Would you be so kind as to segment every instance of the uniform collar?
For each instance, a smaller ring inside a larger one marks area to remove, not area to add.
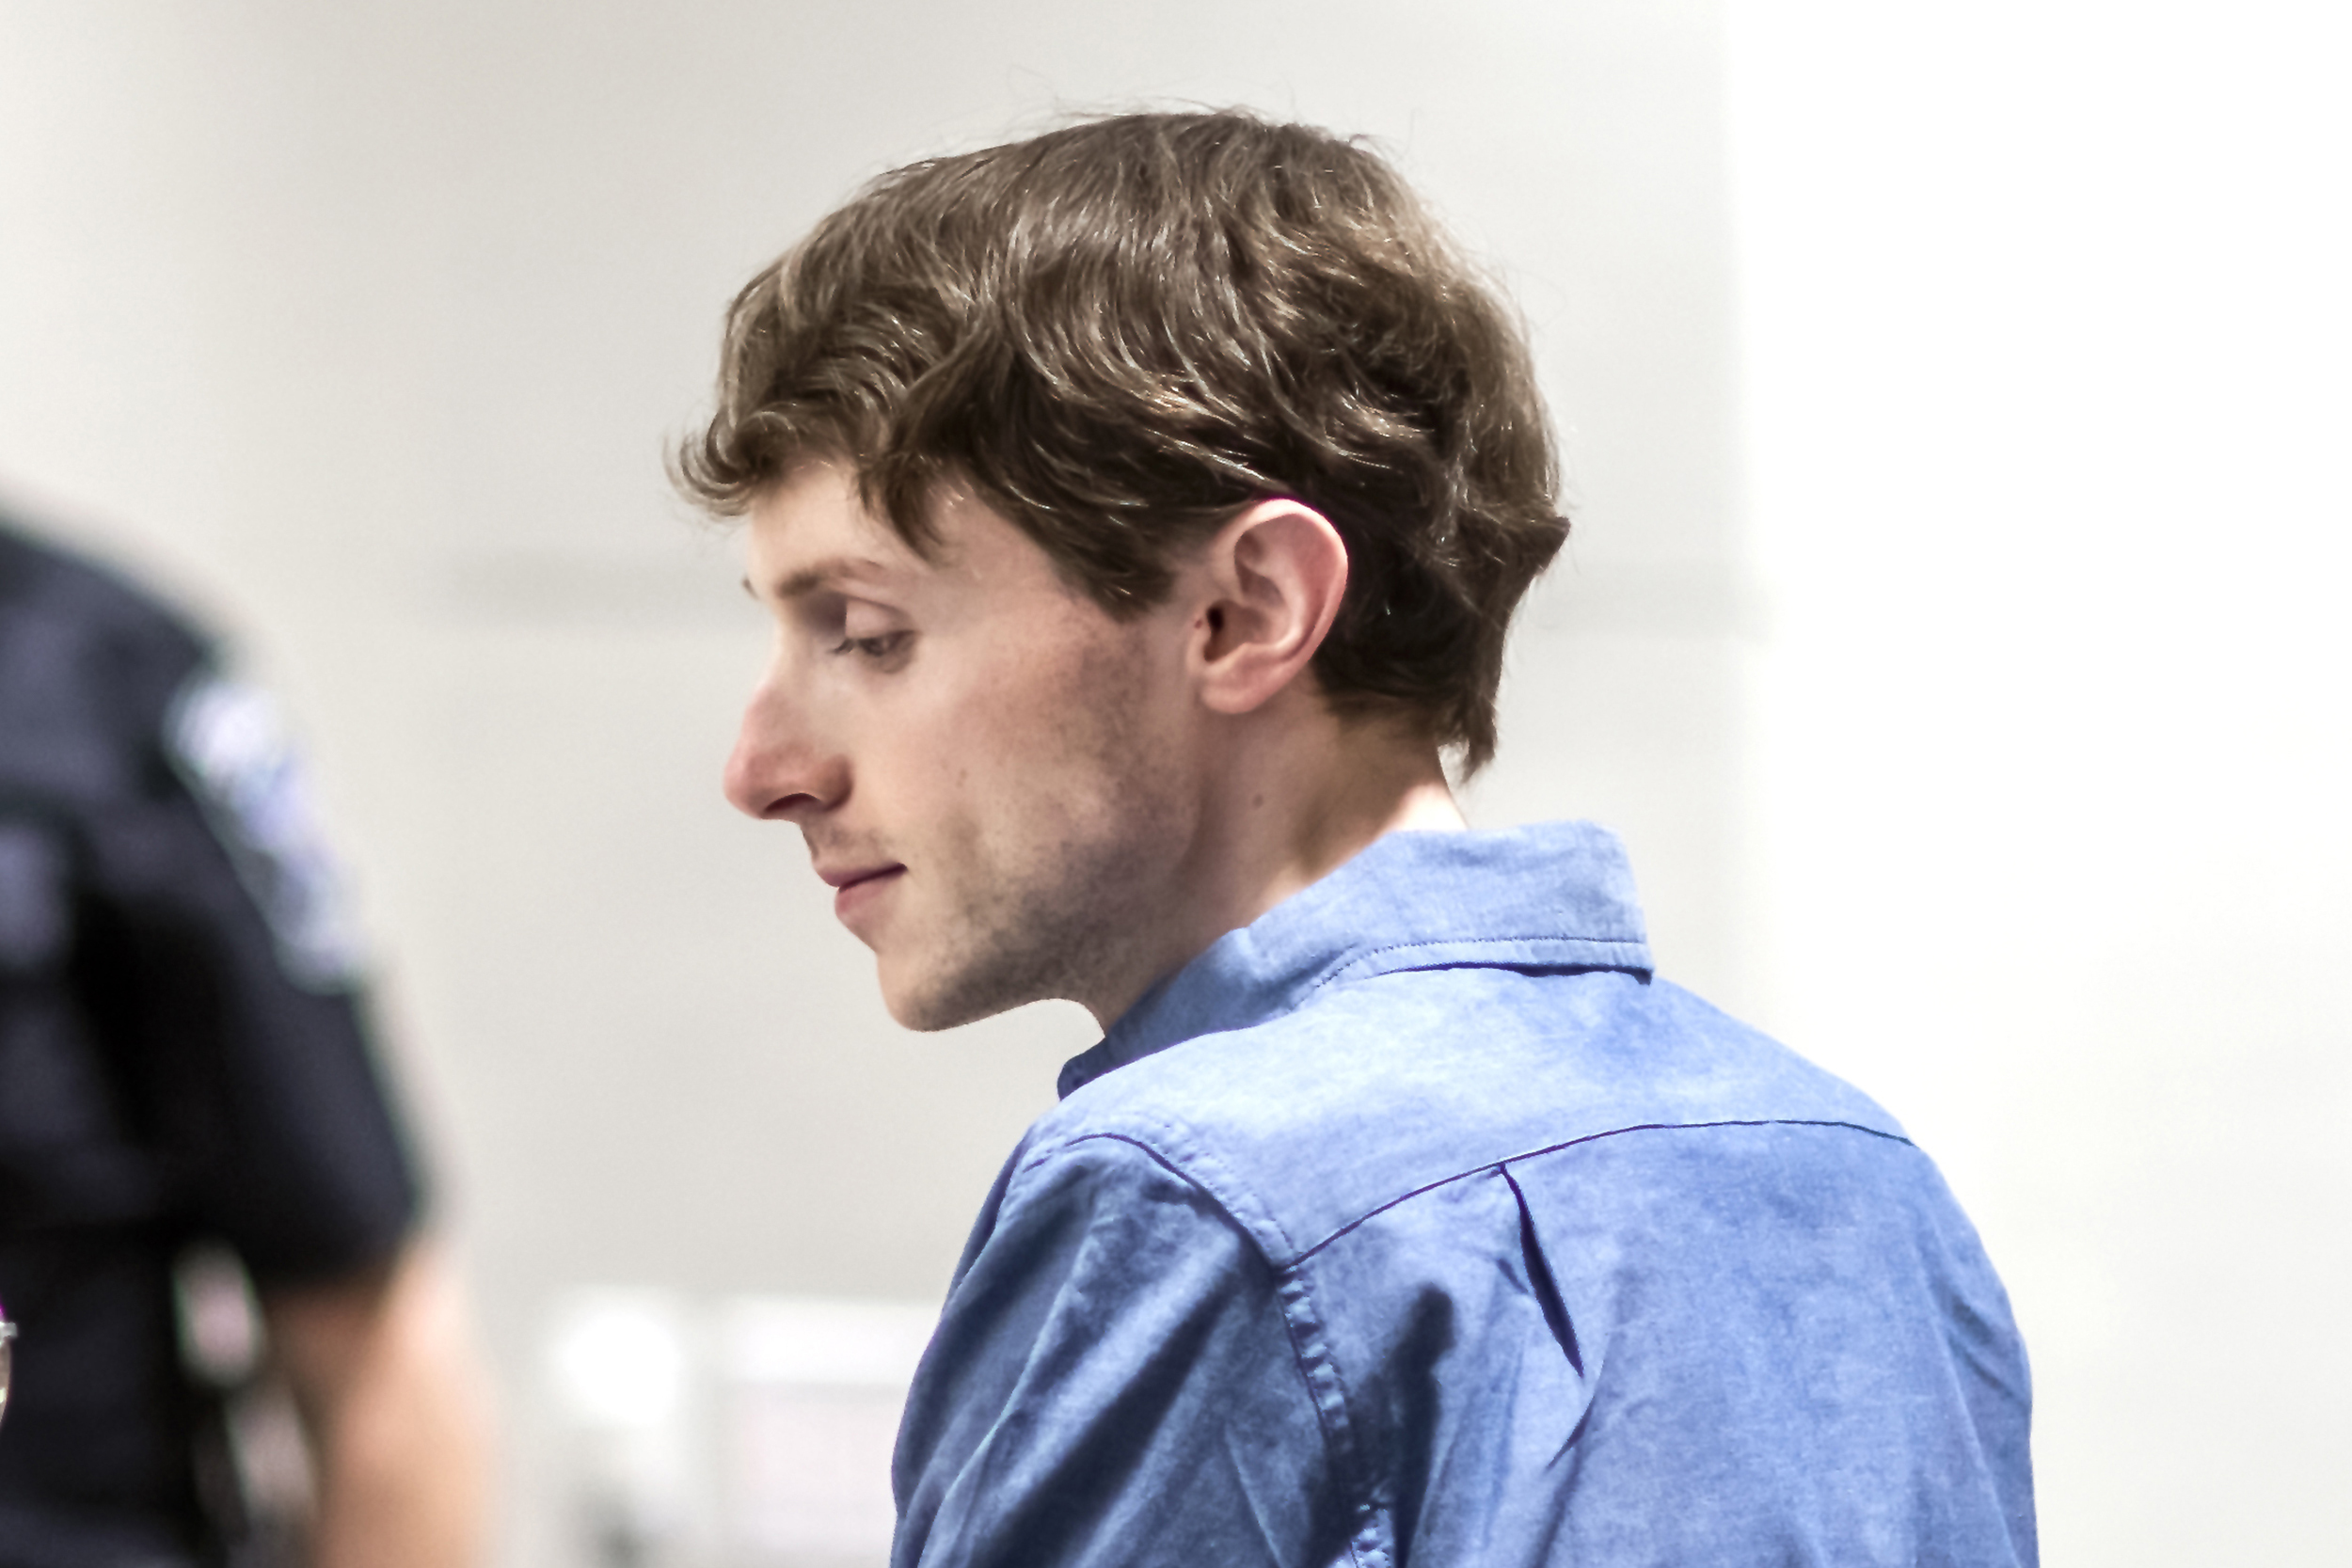
[[[1591,823],[1568,822],[1486,832],[1388,833],[1326,877],[1217,942],[1147,993],[1113,1024],[1102,1042],[1065,1065],[1057,1087],[1063,1097],[1107,1072],[1197,1036],[1247,1027],[1289,1012],[1322,987],[1403,970],[1476,966],[1524,969],[1608,968],[1650,977],[1651,961],[1629,866],[1617,838]]]

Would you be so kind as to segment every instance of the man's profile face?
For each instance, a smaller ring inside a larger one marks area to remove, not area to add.
[[[1061,578],[1042,551],[1003,516],[953,486],[934,501],[938,544],[927,561],[861,505],[850,471],[833,462],[806,461],[764,493],[748,525],[748,585],[777,620],[772,659],[746,711],[725,778],[729,800],[749,815],[798,824],[844,925],[875,951],[883,998],[896,1019],[914,1029],[946,1028],[1049,995],[1090,1002],[1125,979],[1153,911],[1180,877],[1195,817],[1182,616],[1166,610],[1120,623]]]

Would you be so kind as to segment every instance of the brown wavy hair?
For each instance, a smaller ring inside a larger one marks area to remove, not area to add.
[[[1294,497],[1327,515],[1347,546],[1350,576],[1340,613],[1311,667],[1335,709],[1412,713],[1472,772],[1492,755],[1505,626],[1519,598],[1564,542],[1555,449],[1517,318],[1454,249],[1393,168],[1361,144],[1307,127],[1223,112],[1129,115],[1080,123],[1016,143],[907,166],[875,180],[740,291],[728,312],[715,416],[675,456],[680,486],[711,511],[737,515],[805,455],[847,460],[866,501],[919,552],[933,546],[927,503],[941,480],[958,478],[1023,530],[1111,614],[1132,614],[1165,598],[1177,554],[1252,500]]]

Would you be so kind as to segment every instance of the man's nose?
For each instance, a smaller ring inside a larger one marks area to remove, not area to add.
[[[823,744],[807,720],[776,686],[763,685],[745,708],[736,743],[724,768],[724,793],[739,811],[759,819],[802,822],[811,815],[835,806],[847,793],[848,767],[837,749]]]

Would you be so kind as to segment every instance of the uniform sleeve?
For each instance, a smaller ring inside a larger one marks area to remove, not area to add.
[[[1204,1193],[1132,1143],[1097,1136],[1014,1171],[955,1288],[910,1398],[895,1470],[901,1514],[893,1568],[1020,1568],[1310,1564],[1346,1560],[1347,1512],[1281,1304],[1279,1279],[1250,1238]]]
[[[341,1276],[388,1259],[412,1227],[420,1198],[412,1166],[378,1073],[335,869],[318,832],[299,760],[262,698],[199,667],[153,729],[144,786],[96,824],[91,838],[100,895],[90,961],[114,980],[87,990],[116,1014],[106,1033],[130,1058],[123,1072],[186,1222],[231,1244],[262,1285],[297,1284]]]

